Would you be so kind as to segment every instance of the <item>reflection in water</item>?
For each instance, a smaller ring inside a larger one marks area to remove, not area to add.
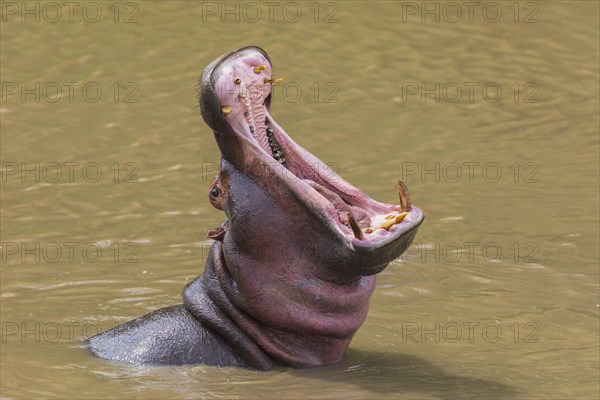
[[[338,364],[316,368],[296,370],[280,368],[270,372],[242,371],[238,368],[191,367],[178,367],[172,368],[145,366],[126,366],[118,365],[109,371],[95,371],[99,376],[113,380],[126,380],[139,383],[131,391],[142,395],[159,392],[166,386],[170,387],[183,398],[192,393],[209,391],[214,397],[229,396],[233,385],[246,392],[262,398],[280,398],[282,391],[301,397],[312,393],[311,388],[319,388],[319,398],[363,398],[367,397],[390,398],[423,395],[427,398],[445,399],[470,398],[511,399],[519,395],[515,388],[492,380],[470,378],[450,373],[416,356],[392,353],[350,350],[344,360]],[[233,383],[229,379],[235,379],[241,381]],[[240,380],[240,375],[245,379]]]
[[[312,377],[316,378],[320,376],[325,381],[327,386],[344,384],[348,382],[354,382],[359,389],[380,397],[386,397],[405,396],[415,394],[423,394],[441,399],[471,398],[508,399],[518,394],[515,388],[495,381],[466,377],[455,374],[449,373],[417,356],[393,353],[350,350],[346,358],[340,366],[328,366],[321,371],[316,370],[310,371]],[[336,372],[330,374],[327,370],[336,368]],[[346,366],[342,373],[338,372],[341,366]],[[298,371],[297,374],[303,374],[304,371]]]

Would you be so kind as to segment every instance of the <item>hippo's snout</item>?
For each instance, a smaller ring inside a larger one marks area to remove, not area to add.
[[[422,211],[413,205],[408,189],[401,181],[398,186],[399,204],[386,204],[375,201],[331,170],[326,164],[294,142],[271,114],[271,87],[284,78],[274,77],[271,61],[265,51],[257,47],[246,47],[222,56],[206,68],[201,79],[200,105],[205,122],[212,128],[223,156],[234,168],[251,176],[283,207],[295,208],[294,204],[284,204],[289,196],[281,192],[286,191],[301,203],[304,213],[310,215],[307,221],[319,221],[318,225],[325,226],[329,237],[325,242],[331,242],[331,237],[335,237],[338,247],[344,251],[344,263],[356,264],[362,274],[378,273],[389,262],[400,255],[410,244],[416,230],[423,220]],[[306,226],[305,234],[325,235],[316,227]]]

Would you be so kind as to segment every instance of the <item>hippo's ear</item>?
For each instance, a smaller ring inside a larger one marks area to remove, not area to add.
[[[208,230],[207,233],[207,237],[214,240],[222,242],[225,236],[226,231],[223,227],[219,227],[217,228]]]

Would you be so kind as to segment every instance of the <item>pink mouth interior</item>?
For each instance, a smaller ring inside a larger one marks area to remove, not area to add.
[[[391,236],[397,236],[411,226],[419,223],[423,216],[416,207],[411,208],[402,221],[388,227],[379,227],[388,218],[400,214],[400,205],[386,204],[375,201],[347,182],[316,157],[295,143],[272,117],[265,105],[265,101],[271,92],[271,65],[263,55],[257,52],[243,52],[231,56],[219,65],[213,76],[213,83],[224,116],[235,132],[246,139],[256,150],[257,156],[263,158],[294,187],[298,188],[309,196],[312,204],[324,211],[331,225],[349,241],[357,240],[349,220],[349,213],[362,232],[363,237],[359,240],[378,242]]]

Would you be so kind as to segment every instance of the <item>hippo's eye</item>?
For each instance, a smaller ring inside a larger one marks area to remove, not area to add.
[[[217,198],[219,196],[220,192],[221,191],[217,188],[215,187],[210,190],[209,195],[214,198]]]

